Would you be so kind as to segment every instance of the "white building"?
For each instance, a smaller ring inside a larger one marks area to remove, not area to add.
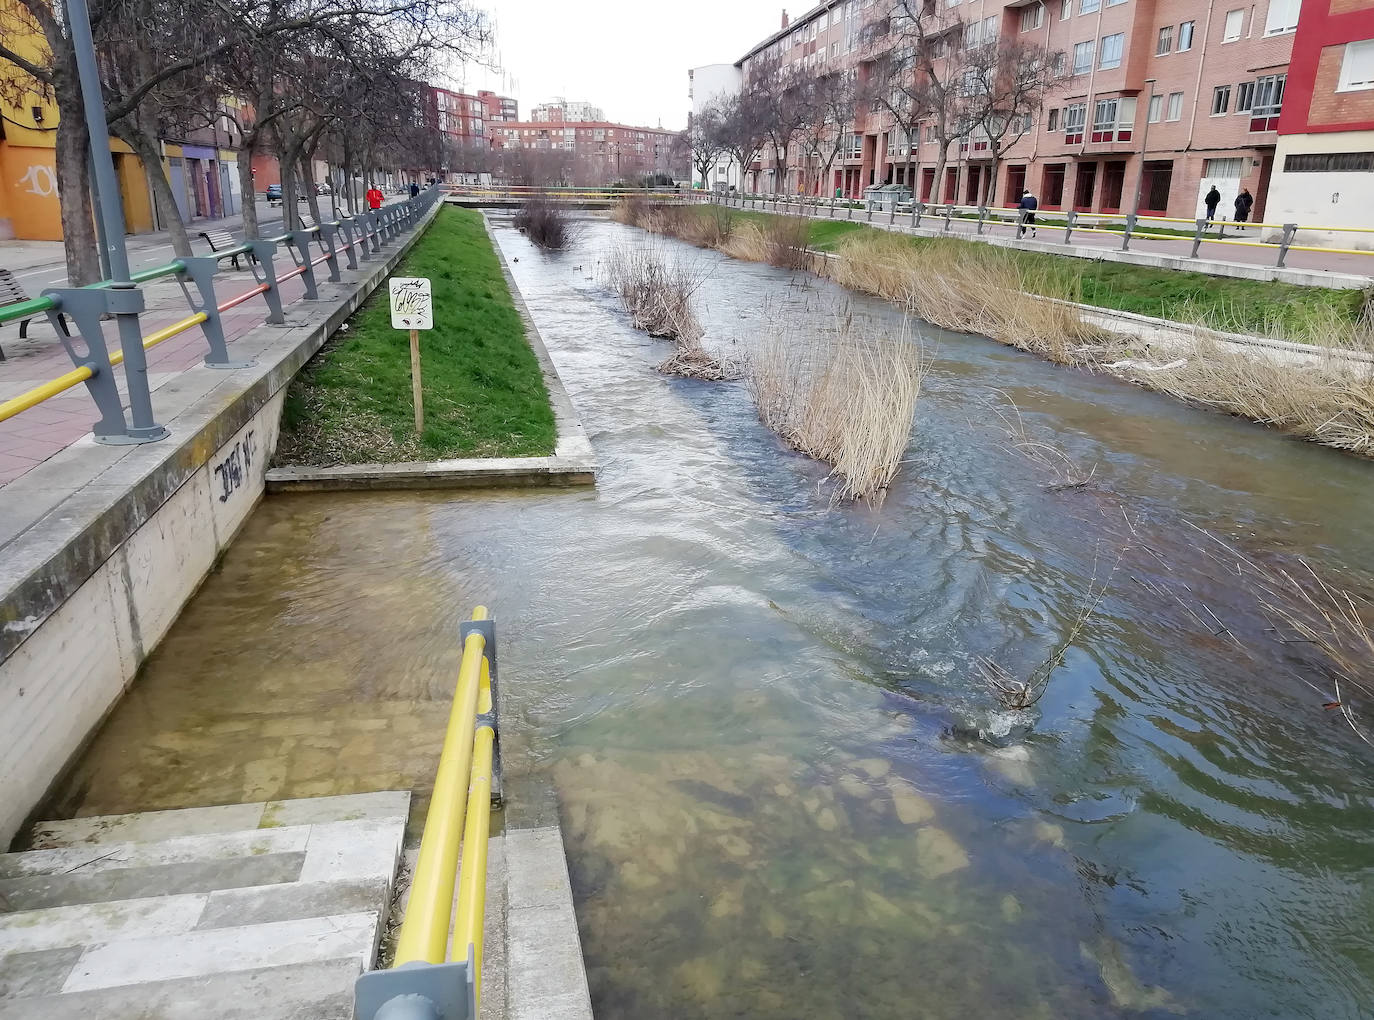
[[[530,119],[535,122],[563,123],[568,122],[597,122],[606,120],[602,109],[588,102],[569,102],[560,97],[534,107]]]
[[[704,109],[718,99],[739,94],[742,82],[741,68],[733,64],[717,63],[690,69],[688,73],[692,117],[699,116]],[[740,186],[740,169],[732,156],[722,153],[708,173],[708,180],[701,182],[704,189],[709,190],[716,186]],[[694,158],[692,172],[695,180],[696,171]]]

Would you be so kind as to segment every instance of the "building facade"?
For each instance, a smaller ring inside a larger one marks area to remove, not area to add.
[[[512,97],[500,96],[489,90],[480,90],[477,95],[483,104],[487,123],[512,122],[519,120],[517,101]]]
[[[604,122],[605,115],[602,109],[587,102],[569,102],[560,98],[535,106],[530,115],[531,122],[548,123],[589,122]]]
[[[986,137],[974,132],[951,145],[941,181],[934,180],[940,151],[926,124],[911,136],[884,109],[857,107],[844,146],[826,181],[817,179],[814,158],[788,170],[786,181],[776,181],[770,150],[750,170],[747,183],[762,190],[841,192],[856,197],[870,184],[906,183],[926,202],[1014,205],[1025,187],[1037,193],[1043,209],[1111,213],[1131,211],[1139,187],[1141,213],[1190,219],[1203,214],[1202,196],[1215,184],[1223,194],[1223,214],[1243,188],[1254,196],[1253,220],[1264,217],[1300,8],[1318,0],[927,0],[927,16],[953,23],[965,47],[1019,41],[1061,56],[1063,79],[1018,132],[996,167]],[[737,64],[744,80],[781,65],[816,74],[851,69],[860,82],[903,36],[890,1],[833,0],[817,6],[753,48]]]
[[[1277,223],[1294,223],[1317,227],[1374,228],[1374,0],[1304,0],[1294,43],[1270,192],[1270,220]],[[1374,248],[1374,234],[1304,230],[1297,235],[1298,242],[1362,249]]]
[[[688,70],[689,94],[692,119],[699,117],[708,107],[722,99],[739,93],[742,82],[741,68],[729,63],[702,66]],[[727,153],[722,153],[717,157],[700,184],[703,189],[708,190],[715,188],[738,188],[741,184],[741,176],[738,161]],[[698,173],[695,162],[692,168],[693,176]]]
[[[529,122],[506,123],[493,128],[493,143],[505,150],[527,150],[557,154],[567,183],[578,185],[608,184],[616,181],[629,180],[657,172],[676,177],[683,176],[685,157],[678,153],[677,132],[598,121]]]

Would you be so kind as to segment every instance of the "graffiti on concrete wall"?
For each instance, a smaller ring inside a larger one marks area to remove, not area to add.
[[[28,184],[25,192],[42,197],[51,197],[57,195],[57,184],[54,169],[44,165],[30,165],[25,174],[18,179],[21,185]]]
[[[225,503],[241,487],[247,478],[256,454],[256,448],[253,430],[248,430],[240,441],[236,442],[228,454],[213,467],[213,474],[220,486],[219,503]]]

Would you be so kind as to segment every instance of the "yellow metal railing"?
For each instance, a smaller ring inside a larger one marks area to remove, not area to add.
[[[385,1003],[398,996],[420,996],[429,1003],[405,1016],[476,1019],[480,998],[487,864],[496,735],[493,690],[494,629],[485,607],[477,606],[466,630],[456,688],[403,922],[399,932],[392,970],[362,975],[357,984],[355,1017],[371,1020]],[[457,891],[457,912],[454,918],[455,886]],[[450,951],[450,921],[454,922]]]

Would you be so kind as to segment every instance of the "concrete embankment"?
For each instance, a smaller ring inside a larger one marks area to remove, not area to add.
[[[391,271],[441,206],[427,212],[419,227],[337,284],[321,283],[320,300],[290,305],[285,325],[256,328],[233,344],[236,357],[256,363],[231,373],[197,366],[158,391],[156,410],[173,435],[162,442],[136,447],[100,446],[86,437],[0,490],[0,789],[0,844],[6,844],[120,696],[265,492],[264,475],[275,445],[285,387],[292,377]]]

